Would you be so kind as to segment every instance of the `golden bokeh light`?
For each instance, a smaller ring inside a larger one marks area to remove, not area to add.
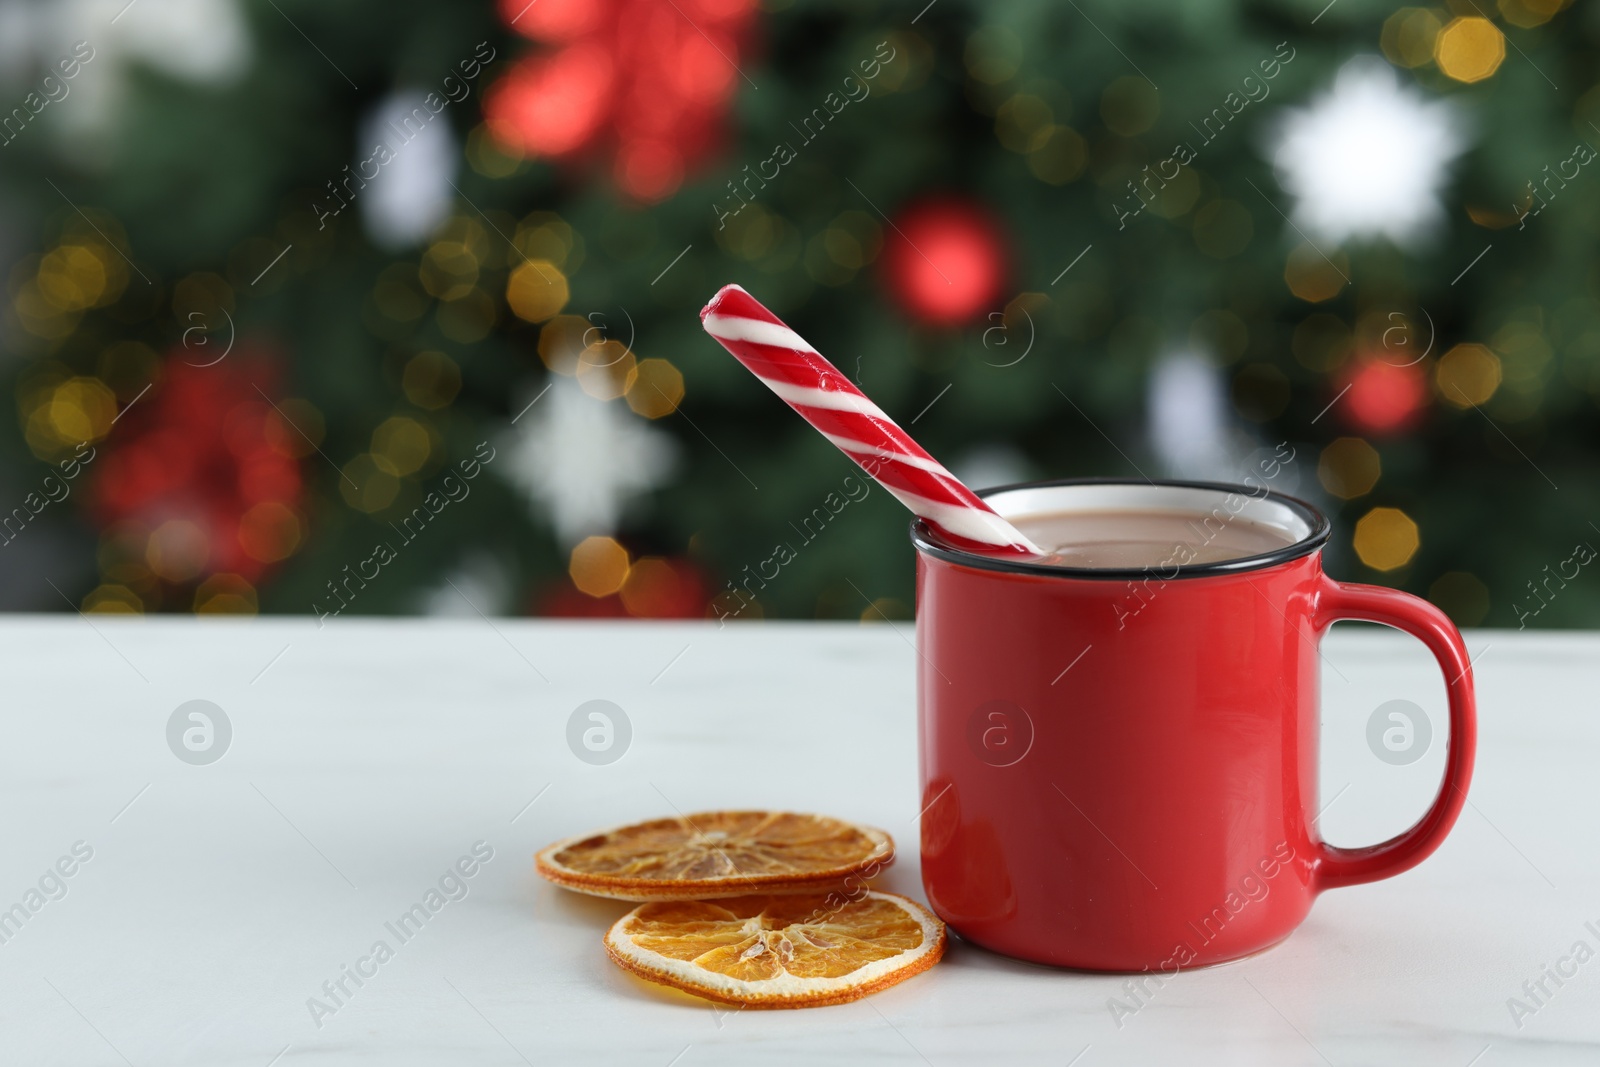
[[[1290,252],[1285,268],[1284,277],[1290,291],[1297,297],[1308,302],[1315,303],[1331,299],[1339,294],[1348,282],[1348,265],[1342,253],[1337,253],[1331,260],[1310,243],[1301,243]]]
[[[986,85],[998,85],[1013,77],[1021,65],[1024,53],[1022,42],[1012,30],[1002,26],[987,26],[974,31],[966,41],[963,58],[969,75],[975,80]]]
[[[754,262],[767,256],[777,244],[785,225],[781,217],[768,211],[757,201],[745,204],[723,219],[714,233],[717,243],[730,254],[745,261]]]
[[[1486,585],[1474,575],[1468,572],[1452,571],[1443,574],[1430,585],[1427,598],[1447,614],[1458,627],[1476,626],[1483,622],[1491,606],[1490,592]]]
[[[427,410],[438,410],[448,406],[455,398],[461,387],[460,369],[453,359],[439,351],[425,351],[417,354],[408,361],[402,374],[402,388],[408,400],[417,407]]]
[[[414,474],[427,462],[433,450],[432,435],[426,426],[414,419],[404,416],[395,416],[386,420],[375,429],[371,439],[371,451],[374,456],[382,457],[393,471],[402,476]]]
[[[1507,22],[1520,28],[1529,28],[1543,24],[1568,5],[1571,0],[1499,0],[1498,8]]]
[[[1410,561],[1420,546],[1420,535],[1418,525],[1400,509],[1389,507],[1375,507],[1357,522],[1353,538],[1353,546],[1357,555],[1365,565],[1373,569],[1386,572],[1400,568]]]
[[[1142,76],[1130,76],[1114,79],[1102,93],[1099,110],[1106,127],[1119,136],[1132,137],[1151,129],[1160,113],[1160,98],[1155,86]]]
[[[507,284],[506,299],[515,315],[528,322],[540,323],[550,319],[564,308],[569,298],[568,280],[550,260],[533,259],[518,266],[511,271]]]
[[[1088,145],[1082,136],[1069,126],[1051,126],[1041,143],[1028,154],[1028,166],[1031,173],[1040,180],[1052,185],[1063,185],[1071,182],[1082,174],[1088,160]]]
[[[497,316],[497,307],[492,297],[480,289],[474,288],[456,299],[441,301],[435,317],[441,333],[450,340],[463,344],[470,344],[481,340],[487,336],[496,324]]]
[[[98,586],[83,598],[81,609],[84,613],[132,615],[143,615],[145,610],[142,599],[132,590],[122,584],[106,583]]]
[[[222,311],[231,314],[237,310],[236,299],[232,286],[215,272],[203,271],[189,274],[174,284],[171,300],[171,308],[174,321],[186,331],[191,327],[197,327],[195,334],[217,331],[220,337],[225,326]],[[185,333],[186,344],[190,335]]]
[[[470,166],[482,176],[492,178],[504,178],[514,173],[520,165],[523,157],[519,149],[497,142],[488,129],[487,124],[480,124],[468,133],[465,148],[465,154]]]
[[[1163,183],[1149,183],[1154,190],[1154,198],[1148,205],[1148,209],[1153,215],[1168,219],[1176,219],[1188,213],[1198,200],[1201,193],[1201,184],[1193,168],[1185,167]]]
[[[34,444],[36,436],[45,439],[38,442],[50,449],[75,446],[81,443],[97,441],[106,435],[118,413],[116,397],[110,388],[97,378],[75,376],[55,386],[46,399],[34,409],[27,428],[30,445]]]
[[[863,212],[851,210],[839,214],[824,233],[824,242],[827,253],[837,263],[854,271],[874,262],[881,250],[883,238],[881,225],[873,217]]]
[[[263,425],[263,436],[276,451],[295,458],[304,458],[315,452],[325,434],[325,421],[320,410],[307,400],[300,398],[287,398],[276,402],[275,407],[266,414]]]
[[[622,589],[630,571],[628,551],[612,538],[601,536],[591,536],[580,542],[571,552],[568,571],[574,586],[582,592],[596,598],[608,596]]]
[[[868,262],[867,251],[854,233],[842,227],[832,225],[822,235],[823,246],[829,258],[838,265],[852,271],[858,270]]]
[[[463,234],[456,238],[443,238],[432,243],[422,256],[418,270],[418,279],[426,292],[440,300],[457,300],[472,291],[479,277],[480,261],[470,234]]]
[[[267,563],[277,562],[294,553],[300,545],[302,534],[301,520],[294,510],[280,502],[268,501],[253,505],[241,516],[238,539],[244,552],[253,559]]]
[[[1318,464],[1318,478],[1325,489],[1331,494],[1341,499],[1351,499],[1370,492],[1381,476],[1381,460],[1376,450],[1366,441],[1357,437],[1341,437],[1332,442],[1322,451]]]
[[[537,348],[541,360],[549,371],[570,376],[576,373],[579,360],[589,343],[600,338],[601,334],[586,318],[575,315],[557,315],[544,324],[540,332]]]
[[[1435,370],[1435,384],[1442,399],[1459,409],[1481,405],[1492,397],[1502,382],[1502,370],[1500,358],[1483,344],[1463,343],[1455,346],[1441,358]]]
[[[620,591],[621,601],[630,615],[643,618],[659,618],[671,614],[684,600],[685,580],[668,561],[654,557],[645,557],[634,563],[629,569]]]
[[[680,371],[666,359],[653,358],[640,361],[637,365],[634,380],[627,390],[626,397],[629,407],[636,413],[652,419],[662,418],[675,412],[685,393],[684,379]]]
[[[1423,66],[1432,61],[1437,38],[1442,28],[1442,24],[1435,12],[1427,8],[1403,7],[1387,18],[1383,25],[1380,37],[1380,46],[1386,57],[1397,66],[1411,69]]]
[[[568,223],[553,212],[537,211],[528,215],[518,223],[512,243],[519,254],[513,261],[544,260],[566,275],[571,275],[581,266],[584,256],[584,243],[580,234]]]
[[[55,341],[70,335],[76,328],[81,318],[81,313],[65,311],[45,297],[36,278],[25,278],[16,289],[12,303],[19,322],[29,333],[49,341]]]
[[[1019,93],[1004,101],[996,111],[995,124],[996,135],[1002,145],[1013,152],[1027,154],[1040,148],[1048,138],[1053,125],[1053,111],[1046,101],[1035,95]]]
[[[1505,36],[1489,19],[1476,16],[1456,17],[1440,31],[1435,42],[1434,58],[1440,70],[1452,79],[1465,83],[1475,83],[1493,75],[1505,59]]]
[[[228,573],[220,573],[210,576],[198,585],[194,597],[193,608],[196,614],[216,614],[253,615],[258,613],[259,608],[257,592],[253,585],[240,575]]]
[[[395,501],[401,486],[399,473],[384,456],[367,453],[357,456],[343,467],[339,481],[340,492],[347,504],[356,509],[371,514],[387,508]]]
[[[43,255],[39,265],[37,279],[39,290],[47,301],[62,311],[77,312],[107,303],[120,292],[121,286],[114,284],[107,260],[110,250],[98,245],[64,244]]]
[[[613,400],[626,394],[637,377],[636,357],[620,341],[606,340],[591,345],[583,350],[578,360],[575,375],[579,385],[585,393],[599,400]]]

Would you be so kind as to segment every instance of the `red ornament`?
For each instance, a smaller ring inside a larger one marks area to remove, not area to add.
[[[554,46],[554,50],[524,58],[486,94],[484,112],[489,129],[499,142],[529,155],[569,161],[609,154],[615,183],[634,199],[654,203],[677,191],[687,172],[707,159],[721,144],[728,107],[740,79],[741,46],[753,23],[755,0],[537,0],[500,0],[501,16],[523,35]]]
[[[1339,403],[1346,421],[1361,430],[1374,435],[1390,435],[1400,433],[1415,423],[1420,416],[1428,397],[1426,374],[1420,366],[1394,364],[1379,358],[1368,357],[1357,360],[1353,370],[1346,375],[1341,388],[1349,390]]]
[[[90,495],[91,512],[100,525],[127,524],[147,539],[147,558],[155,576],[175,585],[230,572],[254,583],[271,563],[283,558],[298,546],[303,521],[298,511],[303,485],[291,430],[267,398],[276,395],[277,366],[262,354],[236,351],[225,361],[201,368],[185,362],[183,350],[168,356],[160,379],[145,399],[127,411],[109,438],[99,446],[106,454],[95,463]]]
[[[1002,230],[993,216],[981,206],[967,200],[944,198],[921,202],[902,213],[884,235],[883,269],[890,292],[907,313],[920,321],[937,326],[957,326],[993,309],[1004,283],[1008,256]]]

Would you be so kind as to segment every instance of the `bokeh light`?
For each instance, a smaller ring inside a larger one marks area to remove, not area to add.
[[[1428,599],[1446,613],[1458,627],[1476,626],[1485,619],[1491,606],[1490,591],[1483,581],[1469,572],[1451,571],[1441,575],[1429,586]]]
[[[278,501],[264,501],[249,508],[241,517],[238,536],[242,548],[249,557],[264,563],[277,562],[293,554],[299,547],[302,535],[302,520],[293,509]]]
[[[1435,43],[1434,59],[1440,70],[1452,79],[1466,83],[1480,81],[1494,74],[1505,58],[1505,36],[1488,18],[1474,16],[1456,17],[1440,31]]]
[[[551,318],[561,311],[569,299],[569,290],[566,278],[551,261],[534,259],[522,264],[512,270],[507,283],[506,298],[514,314],[527,322],[540,323]]]
[[[1005,100],[996,111],[995,124],[996,135],[1002,145],[1013,152],[1027,154],[1040,148],[1048,138],[1053,125],[1054,116],[1050,105],[1037,95],[1019,93]]]
[[[1348,391],[1337,403],[1346,421],[1372,434],[1395,434],[1410,427],[1420,415],[1427,397],[1425,372],[1417,365],[1398,365],[1376,358],[1360,361],[1344,381]]]
[[[285,456],[303,458],[313,454],[325,435],[325,422],[320,410],[306,400],[299,398],[286,398],[276,402],[276,407],[264,414],[262,427],[263,435],[270,446]]]
[[[255,615],[259,609],[258,596],[255,587],[240,575],[229,573],[219,573],[210,576],[197,586],[193,601],[193,610],[198,614]]]
[[[1370,492],[1379,480],[1381,473],[1381,460],[1377,451],[1366,441],[1357,437],[1340,437],[1326,446],[1320,455],[1317,469],[1319,481],[1329,493],[1341,499],[1351,499]]]
[[[353,508],[366,513],[379,512],[393,504],[399,493],[401,485],[399,473],[384,456],[365,453],[351,460],[342,468],[339,487],[343,499]]]
[[[383,458],[394,472],[402,476],[416,473],[428,460],[433,450],[432,435],[428,428],[414,419],[404,416],[395,416],[386,420],[375,429],[371,439],[372,454]]]
[[[1435,383],[1441,398],[1455,407],[1464,408],[1483,404],[1493,396],[1502,382],[1502,370],[1500,358],[1485,346],[1471,343],[1463,343],[1455,346],[1441,358],[1435,370]]]
[[[633,411],[648,418],[657,419],[674,413],[685,394],[684,380],[680,371],[666,359],[650,358],[638,362],[636,374],[626,393],[627,403]]]
[[[1420,546],[1419,526],[1403,511],[1392,507],[1374,507],[1357,522],[1354,532],[1353,546],[1357,555],[1364,564],[1373,569],[1386,572],[1400,568],[1410,561]]]
[[[575,588],[592,597],[604,597],[616,593],[623,588],[629,572],[629,554],[619,543],[610,537],[592,536],[586,538],[573,548],[570,554],[568,572]]]
[[[604,122],[615,75],[610,53],[598,44],[582,44],[565,48],[551,55],[521,60],[510,72],[487,91],[484,106],[486,123],[497,141],[528,155],[561,157],[577,151],[595,137]]]
[[[967,201],[940,199],[909,208],[896,224],[897,233],[887,239],[882,263],[888,285],[902,306],[917,318],[935,325],[950,326],[965,322],[993,307],[1004,282],[1006,266],[1000,226],[988,212]]]
[[[1337,296],[1348,283],[1348,262],[1343,253],[1336,253],[1331,259],[1310,243],[1303,242],[1290,251],[1284,273],[1285,282],[1296,297],[1313,303],[1325,301]]]
[[[988,26],[976,30],[968,36],[964,51],[964,60],[968,73],[974,80],[987,85],[996,85],[1006,81],[1015,75],[1023,60],[1023,44],[1013,31],[1004,26]]]
[[[1130,75],[1116,78],[1103,91],[1100,102],[1100,114],[1107,128],[1120,136],[1132,137],[1151,129],[1160,113],[1160,99],[1158,91],[1147,79]]]
[[[145,608],[142,600],[136,592],[124,585],[112,583],[106,583],[98,586],[84,597],[81,606],[83,612],[91,614],[130,615],[143,615]]]
[[[683,618],[700,616],[704,609],[704,591],[699,575],[689,563],[646,556],[631,565],[620,591],[621,601],[628,614],[640,618]]]
[[[581,390],[598,400],[613,400],[625,395],[636,378],[637,359],[629,349],[619,341],[605,340],[589,345],[580,355],[574,372]]]
[[[1380,37],[1380,46],[1385,55],[1392,63],[1405,68],[1417,68],[1432,62],[1436,43],[1442,24],[1433,10],[1419,7],[1402,7],[1387,18],[1383,25]]]
[[[151,532],[146,549],[146,562],[151,572],[168,582],[182,582],[191,580],[201,574],[210,556],[209,534],[195,522],[185,519],[172,519],[162,523]]]
[[[449,356],[437,351],[424,351],[415,355],[407,362],[402,375],[402,388],[409,402],[420,408],[432,411],[447,407],[455,398],[461,387],[461,375],[458,365]]]
[[[1040,180],[1052,185],[1064,185],[1078,178],[1084,171],[1089,155],[1087,142],[1076,130],[1067,126],[1053,126],[1048,131],[1042,142],[1028,154],[1029,171]]]
[[[1543,24],[1569,5],[1572,0],[1499,0],[1498,7],[1505,20],[1512,25],[1522,28],[1529,28]]]

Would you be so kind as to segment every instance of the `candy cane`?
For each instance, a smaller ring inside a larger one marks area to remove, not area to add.
[[[807,421],[917,515],[958,546],[992,554],[1044,555],[1037,547],[960,482],[819,353],[741,287],[732,284],[722,288],[701,312],[703,328]]]

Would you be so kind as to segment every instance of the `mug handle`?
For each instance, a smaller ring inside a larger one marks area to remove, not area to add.
[[[1449,730],[1446,767],[1438,795],[1425,815],[1406,831],[1384,842],[1359,848],[1341,848],[1318,841],[1311,882],[1315,891],[1376,881],[1402,873],[1423,861],[1440,846],[1462,810],[1472,775],[1476,745],[1476,705],[1471,661],[1458,629],[1441,610],[1423,599],[1386,587],[1340,583],[1325,577],[1313,612],[1319,641],[1334,620],[1358,620],[1375,622],[1406,632],[1422,641],[1435,656],[1447,682]]]

